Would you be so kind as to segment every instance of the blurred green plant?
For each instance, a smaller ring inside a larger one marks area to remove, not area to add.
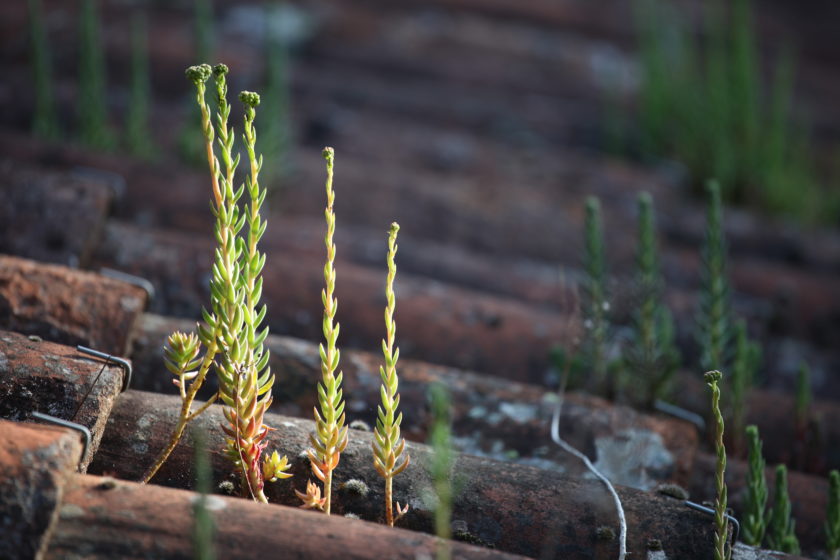
[[[83,0],[81,8],[79,45],[79,93],[78,98],[79,138],[85,144],[91,147],[103,150],[112,148],[114,144],[113,134],[108,127],[104,49],[101,41],[99,20],[96,0]]]
[[[44,23],[43,10],[40,0],[28,0],[28,7],[30,30],[30,64],[32,69],[34,86],[34,106],[32,128],[34,134],[46,140],[57,140],[60,135],[58,119],[54,95],[54,85],[50,47]]]
[[[829,492],[827,506],[825,527],[826,539],[826,550],[830,560],[837,560],[840,555],[840,473],[836,470],[832,470],[829,475]]]
[[[739,320],[735,325],[735,353],[732,365],[731,387],[729,408],[730,416],[733,426],[733,430],[738,436],[732,438],[736,453],[741,453],[743,448],[741,436],[744,432],[745,420],[747,405],[746,399],[748,390],[754,385],[757,370],[759,366],[761,354],[761,349],[759,345],[748,338],[747,328],[745,320]]]
[[[193,436],[195,451],[194,455],[196,491],[199,495],[193,504],[194,527],[193,532],[194,551],[193,556],[194,560],[215,560],[216,556],[213,542],[215,530],[215,524],[211,513],[207,506],[208,498],[212,490],[212,473],[206,445],[206,435],[200,431],[195,431]]]
[[[787,468],[783,465],[778,465],[776,469],[774,504],[770,511],[770,515],[766,535],[766,544],[770,549],[790,554],[800,554],[799,542],[795,534],[795,522],[791,515],[791,504],[788,493]]]
[[[765,534],[768,520],[768,514],[766,508],[768,493],[765,474],[765,462],[762,451],[762,442],[759,436],[758,427],[751,425],[746,427],[746,433],[748,445],[748,467],[746,483],[747,491],[741,525],[741,533],[743,541],[747,544],[753,546],[760,546]]]
[[[811,405],[812,397],[812,393],[810,381],[810,369],[806,363],[802,362],[799,367],[796,380],[795,419],[797,430],[803,433],[807,430],[810,416],[809,410]]]
[[[212,4],[212,0],[194,0],[193,9],[193,46],[195,60],[204,61],[213,59],[213,34],[214,30]],[[196,131],[192,123],[200,119],[200,113],[190,98],[187,108],[189,116],[178,137],[178,150],[182,160],[186,163],[197,166],[202,165],[205,157],[203,138],[199,131]]]
[[[702,256],[700,307],[697,322],[697,337],[700,347],[700,355],[701,368],[709,370],[727,368],[729,345],[731,338],[729,288],[726,272],[726,245],[723,227],[722,205],[720,187],[716,181],[710,181],[707,187],[708,195],[707,220]]]
[[[715,539],[714,556],[715,560],[730,560],[732,552],[729,542],[728,520],[726,511],[727,507],[727,489],[725,481],[726,457],[726,451],[723,438],[724,434],[724,420],[720,410],[720,383],[722,376],[721,371],[710,371],[704,374],[704,378],[712,393],[712,399],[711,408],[715,425],[716,468],[715,473],[716,495],[714,507],[715,513]]]
[[[451,526],[454,491],[452,476],[452,471],[455,459],[455,454],[452,447],[451,421],[451,397],[445,386],[439,382],[434,382],[429,389],[429,394],[431,409],[431,423],[429,443],[432,448],[432,455],[429,469],[436,497],[434,513],[435,534],[442,539],[438,544],[437,555],[437,560],[449,560],[451,556],[451,549],[449,545],[452,534]]]
[[[582,338],[580,356],[583,363],[593,376],[593,386],[596,391],[603,391],[613,397],[618,391],[617,379],[611,379],[608,362],[607,349],[609,330],[609,321],[608,317],[610,308],[607,296],[605,262],[600,201],[595,197],[587,197],[585,204],[584,257],[583,259],[584,277],[582,284],[582,304],[584,330]]]
[[[809,138],[803,128],[792,123],[791,100],[793,85],[792,56],[785,51],[778,59],[772,91],[763,97],[761,69],[749,0],[738,0],[725,4],[720,0],[707,4],[699,39],[669,4],[657,0],[640,0],[637,10],[642,79],[639,104],[640,145],[644,156],[650,158],[675,157],[687,166],[696,184],[710,177],[718,178],[725,187],[724,198],[730,202],[754,205],[770,212],[806,220],[835,220],[840,197],[819,185],[810,153]]]
[[[399,474],[409,465],[410,457],[407,453],[403,455],[405,440],[400,437],[400,427],[402,420],[402,413],[397,414],[400,398],[398,391],[398,377],[396,367],[399,357],[399,348],[394,348],[395,340],[396,324],[394,320],[395,296],[393,285],[396,273],[395,256],[398,248],[396,241],[399,226],[396,222],[391,225],[389,232],[387,260],[388,272],[386,283],[386,302],[385,319],[387,336],[382,342],[385,365],[380,367],[382,404],[377,407],[378,414],[373,443],[374,467],[385,480],[385,495],[386,523],[392,527],[408,510],[408,504],[403,507],[396,503],[397,516],[394,516],[392,494],[393,477]]]
[[[278,21],[280,14],[279,4],[271,4],[266,15],[265,70],[266,82],[262,114],[265,124],[262,128],[261,140],[264,153],[270,155],[264,172],[273,185],[269,190],[270,194],[276,192],[282,181],[290,176],[292,171],[292,135],[290,109],[291,87],[289,81],[289,47],[276,29],[271,28],[269,23]]]
[[[671,313],[662,301],[662,290],[663,284],[660,272],[654,221],[653,200],[649,193],[640,193],[638,200],[639,217],[636,262],[636,286],[639,303],[633,314],[632,323],[633,330],[629,347],[625,350],[623,358],[624,364],[646,393],[643,398],[646,405],[651,406],[658,399],[666,397],[674,374],[679,366],[680,355],[674,341],[674,328]]]
[[[126,123],[126,144],[129,150],[133,155],[149,159],[155,154],[154,146],[148,126],[151,93],[149,79],[149,69],[147,35],[147,27],[145,14],[138,10],[133,13],[131,24],[131,41],[132,45],[131,60],[131,80],[130,93]]]

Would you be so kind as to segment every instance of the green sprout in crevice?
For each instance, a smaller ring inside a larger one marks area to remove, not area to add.
[[[410,462],[410,456],[404,452],[405,441],[400,435],[400,427],[402,420],[402,414],[397,412],[399,407],[398,378],[396,367],[399,357],[399,349],[394,346],[395,342],[396,324],[394,320],[395,296],[393,285],[396,273],[395,257],[397,250],[396,240],[399,227],[397,223],[392,223],[389,233],[387,258],[388,270],[386,285],[386,301],[385,320],[387,337],[382,342],[385,365],[380,367],[380,375],[382,379],[381,394],[382,401],[377,410],[378,414],[373,441],[374,466],[379,474],[385,479],[385,495],[386,523],[391,526],[408,512],[408,503],[403,507],[396,503],[397,516],[394,516],[392,494],[393,478],[404,470]]]
[[[840,473],[836,470],[832,470],[829,475],[829,490],[827,506],[825,526],[826,542],[826,550],[830,560],[838,560],[840,557]]]
[[[765,475],[765,463],[762,451],[762,445],[757,426],[751,425],[746,428],[748,451],[748,468],[746,482],[747,491],[741,523],[741,533],[744,543],[753,546],[760,546],[765,534],[768,520],[768,516],[766,507],[767,503],[768,493]]]
[[[182,410],[171,440],[144,478],[147,483],[155,474],[178,443],[186,425],[218,398],[223,402],[225,422],[222,427],[226,435],[226,453],[239,472],[244,494],[258,502],[266,502],[263,482],[289,477],[287,459],[276,454],[264,455],[268,427],[263,424],[264,415],[272,401],[271,389],[274,382],[268,363],[269,355],[263,346],[269,328],[260,329],[267,310],[259,304],[265,256],[256,247],[267,226],[259,213],[266,193],[257,181],[262,159],[256,155],[254,122],[259,96],[251,92],[242,92],[239,97],[245,107],[243,139],[249,166],[245,181],[238,189],[234,187],[234,175],[241,156],[233,156],[234,135],[228,124],[230,109],[227,99],[227,67],[221,64],[213,67],[204,64],[188,68],[187,76],[195,86],[212,185],[211,205],[215,219],[215,237],[218,243],[210,282],[211,310],[203,310],[204,323],[197,326],[198,334],[174,332],[169,338],[166,350],[166,367],[177,377],[175,381],[181,392]],[[196,411],[191,411],[194,398],[212,366],[219,380],[219,389],[216,395]],[[210,108],[205,99],[206,83],[212,74],[215,82],[218,108],[213,126]],[[244,192],[248,193],[249,204],[240,205],[239,200]],[[218,143],[218,156],[213,141]]]
[[[742,436],[744,432],[747,407],[746,399],[748,390],[754,385],[761,354],[760,346],[756,343],[749,340],[745,321],[739,320],[735,325],[735,353],[732,365],[730,411],[730,416],[733,426],[733,431],[736,435],[731,439],[736,453],[741,453],[743,448]]]
[[[726,245],[723,227],[723,216],[720,186],[713,181],[708,184],[708,196],[707,220],[704,243],[702,250],[702,260],[700,306],[697,324],[697,336],[701,353],[701,364],[704,369],[712,370],[726,367],[730,340],[730,314],[729,291],[726,269]]]
[[[331,511],[333,474],[348,443],[348,428],[345,424],[345,404],[341,387],[343,374],[339,369],[340,352],[336,345],[340,327],[335,318],[338,302],[334,296],[336,276],[334,265],[336,249],[334,241],[335,224],[333,179],[334,159],[334,149],[324,148],[323,155],[326,161],[327,175],[326,185],[327,203],[325,214],[327,229],[324,242],[326,247],[327,255],[324,271],[325,288],[322,292],[322,301],[324,306],[323,323],[324,342],[319,347],[322,377],[318,385],[318,406],[314,410],[316,429],[310,436],[311,447],[308,451],[312,472],[323,484],[323,498],[317,485],[310,482],[305,493],[295,491],[303,503],[302,507],[319,509],[329,515]]]
[[[791,512],[792,507],[788,493],[787,468],[783,465],[778,465],[776,469],[774,504],[770,511],[766,535],[766,544],[770,549],[790,554],[800,554],[799,542],[795,534],[795,522],[792,517]]]
[[[130,93],[126,123],[126,144],[131,154],[144,158],[150,158],[155,154],[154,146],[149,129],[149,110],[151,94],[149,80],[149,70],[146,17],[142,12],[138,11],[132,15],[131,36],[132,47],[131,60],[131,78]]]
[[[54,82],[50,48],[44,23],[43,10],[40,0],[28,0],[28,9],[30,25],[30,64],[32,69],[34,85],[34,109],[32,125],[32,130],[35,135],[48,140],[55,140],[60,136],[57,112],[54,95]]]
[[[595,390],[602,390],[610,396],[615,396],[619,390],[617,378],[610,378],[611,371],[608,363],[609,307],[607,295],[605,263],[600,203],[596,197],[589,197],[586,201],[585,211],[584,254],[583,306],[584,332],[581,347],[582,363],[591,370],[594,379]]]
[[[82,0],[80,31],[78,118],[79,116],[79,136],[81,141],[88,146],[101,149],[107,149],[113,147],[113,137],[108,127],[104,50],[102,45],[96,0]]]
[[[669,310],[661,301],[662,281],[659,269],[654,222],[653,200],[648,193],[642,193],[638,200],[639,213],[636,284],[638,305],[633,315],[633,332],[629,347],[624,353],[623,360],[632,374],[644,387],[643,401],[651,407],[657,399],[664,398],[667,394],[671,380],[679,364],[680,355],[674,341],[673,320]]]
[[[726,451],[723,438],[724,434],[724,420],[720,410],[720,384],[722,376],[721,371],[710,371],[705,374],[705,380],[711,390],[712,396],[712,403],[711,408],[714,419],[715,433],[716,463],[715,475],[716,495],[714,507],[715,513],[715,539],[714,556],[715,560],[730,560],[732,551],[729,541],[729,534],[727,514],[727,489],[725,481],[726,457]]]
[[[429,467],[430,474],[436,498],[434,512],[434,520],[435,534],[442,539],[438,543],[437,560],[449,560],[451,556],[451,550],[449,544],[452,534],[451,524],[454,493],[452,474],[455,457],[452,445],[451,420],[451,397],[445,386],[440,381],[430,385],[429,394],[431,409],[431,425],[429,439],[429,444],[432,449],[432,455]]]

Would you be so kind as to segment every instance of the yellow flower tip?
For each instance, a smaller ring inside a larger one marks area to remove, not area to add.
[[[716,384],[722,379],[722,374],[719,370],[715,370],[704,373],[704,378],[707,384],[711,385]]]
[[[264,478],[270,482],[274,482],[279,479],[286,479],[294,476],[290,473],[286,472],[289,468],[287,456],[280,457],[277,451],[275,451],[270,455],[266,456],[263,463],[263,470]]]
[[[325,147],[322,152],[322,156],[326,159],[330,161],[334,159],[334,148],[330,147]]]
[[[390,227],[389,234],[393,236],[394,235],[399,231],[400,227],[398,223],[393,221]]]

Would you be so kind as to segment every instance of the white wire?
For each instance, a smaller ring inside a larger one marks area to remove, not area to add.
[[[619,546],[619,553],[618,560],[625,560],[626,552],[627,525],[623,507],[619,496],[611,482],[592,464],[588,457],[560,438],[559,431],[559,424],[561,409],[563,402],[563,397],[560,393],[558,402],[554,412],[551,427],[551,437],[554,442],[566,451],[580,459],[592,473],[604,483],[614,500],[620,525]]]

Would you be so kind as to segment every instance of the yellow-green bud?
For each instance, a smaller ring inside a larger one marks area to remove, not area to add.
[[[239,95],[240,101],[247,106],[254,108],[259,105],[260,101],[260,97],[258,93],[246,91],[242,91]]]
[[[192,66],[186,69],[185,74],[187,78],[197,85],[197,84],[206,82],[209,78],[212,72],[211,67],[207,64],[202,64],[198,65]]]
[[[214,65],[212,70],[215,77],[217,77],[228,74],[229,70],[228,66],[222,63]]]

